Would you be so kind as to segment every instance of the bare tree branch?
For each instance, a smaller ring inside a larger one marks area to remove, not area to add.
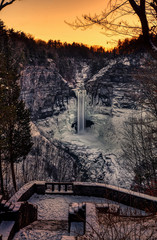
[[[12,4],[12,3],[16,1],[17,0],[12,0],[5,2],[7,1],[3,0],[0,2],[0,11],[5,7]]]
[[[144,38],[144,41],[147,47],[154,53],[155,53],[154,58],[157,53],[157,48],[152,42],[150,36],[152,34],[156,34],[157,30],[157,0],[118,0],[120,1],[114,0],[108,0],[108,4],[104,11],[100,15],[96,14],[93,16],[85,14],[80,18],[77,17],[73,23],[68,24],[75,29],[79,28],[84,30],[95,25],[100,27],[105,30],[104,34],[107,36],[111,35],[120,33],[121,35],[128,36],[136,37],[142,34]],[[137,20],[135,19],[134,23],[126,22],[126,16],[133,16],[137,17]],[[137,21],[138,19],[141,21]]]

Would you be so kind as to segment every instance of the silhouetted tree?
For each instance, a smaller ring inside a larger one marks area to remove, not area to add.
[[[156,34],[157,21],[157,1],[155,0],[126,0],[109,0],[106,9],[100,14],[95,14],[94,16],[88,15],[83,15],[83,19],[77,18],[74,23],[69,25],[75,28],[83,28],[85,29],[93,25],[97,25],[106,30],[105,31],[104,34],[112,36],[116,34],[120,36],[122,34],[126,36],[137,36],[142,33],[144,39],[145,45],[150,48],[153,52],[157,53],[157,50],[152,41],[149,34]],[[125,18],[129,15],[131,16],[136,15],[140,21],[140,26],[136,20],[136,24],[132,25]]]
[[[7,6],[8,6],[15,2],[17,0],[13,0],[7,1],[9,0],[5,1],[7,0],[1,0],[0,3],[0,11]]]

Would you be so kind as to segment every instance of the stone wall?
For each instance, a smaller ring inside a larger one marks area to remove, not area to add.
[[[27,202],[15,202],[12,210],[5,211],[3,214],[2,221],[0,224],[0,234],[2,234],[2,238],[0,235],[0,239],[5,240],[9,240],[13,239],[14,236],[16,232],[17,232],[22,228],[37,220],[37,207]]]
[[[31,182],[26,184],[17,191],[10,199],[10,201],[14,203],[15,202],[23,201],[27,201],[34,193],[41,194],[45,194],[45,181],[33,181]]]
[[[105,184],[93,183],[81,183],[75,182],[73,185],[73,190],[75,195],[88,196],[101,197],[124,204],[128,206],[134,207],[143,210],[156,212],[157,210],[157,198],[144,194],[121,188],[118,187]]]
[[[117,187],[105,184],[95,183],[91,183],[76,182],[70,183],[73,188],[73,195],[86,196],[101,197],[121,203],[130,206],[143,210],[153,212],[157,212],[157,198],[147,195],[131,191]],[[16,231],[23,227],[27,225],[31,222],[37,219],[37,209],[32,205],[25,202],[19,202],[22,201],[27,201],[34,193],[41,194],[45,194],[46,186],[45,181],[33,181],[23,186],[10,200],[12,202],[16,204],[20,204],[20,211],[16,212],[19,214],[16,217]],[[60,185],[63,183],[59,183]],[[53,194],[53,192],[49,192],[51,193]],[[1,240],[1,235],[0,238]]]
[[[21,207],[18,213],[16,224],[16,230],[18,231],[22,228],[37,220],[37,207],[32,204],[25,202],[21,205]]]
[[[157,198],[144,194],[121,188],[118,187],[105,184],[97,183],[92,183],[74,182],[73,185],[73,195],[86,196],[101,197],[111,200],[130,206],[143,210],[151,211],[157,211]],[[45,182],[43,181],[35,182],[34,180],[34,182],[24,185],[11,199],[11,201],[15,202],[16,201],[25,201],[29,199],[33,194],[34,193],[41,194],[45,194],[46,188]]]

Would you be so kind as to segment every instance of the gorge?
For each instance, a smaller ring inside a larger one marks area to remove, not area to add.
[[[14,39],[10,32],[10,40],[14,46],[14,51],[12,56],[18,64],[18,70],[20,74],[19,83],[21,90],[21,97],[30,111],[31,117],[31,133],[33,142],[33,146],[26,158],[19,159],[15,164],[15,173],[17,177],[17,182],[18,188],[27,182],[34,180],[59,181],[76,181],[109,183],[113,185],[130,188],[133,176],[132,172],[128,171],[126,161],[122,151],[123,141],[123,125],[129,116],[136,115],[139,109],[138,102],[139,91],[138,80],[134,73],[139,72],[145,68],[145,64],[149,57],[144,51],[134,51],[133,53],[115,54],[115,52],[107,53],[93,50],[81,45],[75,44],[70,45],[58,43],[52,41],[48,44],[34,41],[22,34],[15,33]],[[4,172],[4,184],[6,189],[11,192],[12,188],[10,169],[6,165]]]
[[[26,103],[27,107],[31,110],[32,122],[32,134],[34,144],[30,153],[24,161],[18,163],[17,171],[19,180],[23,174],[23,169],[25,169],[24,182],[30,181],[36,179],[41,180],[64,181],[83,181],[109,183],[113,185],[129,188],[132,180],[132,173],[127,171],[121,148],[122,142],[122,134],[123,124],[131,114],[137,113],[138,107],[136,103],[138,92],[137,84],[133,77],[133,70],[143,67],[145,60],[145,53],[132,56],[132,55],[118,57],[113,59],[104,58],[103,66],[96,73],[92,74],[92,66],[90,61],[86,59],[67,59],[73,69],[73,73],[70,81],[68,81],[60,74],[56,64],[52,59],[48,59],[48,66],[27,66],[22,72],[20,80],[21,90],[21,96]],[[80,134],[83,130],[85,134]],[[85,86],[83,90],[81,86]],[[23,184],[19,181],[19,185]],[[86,128],[84,131],[85,124]]]

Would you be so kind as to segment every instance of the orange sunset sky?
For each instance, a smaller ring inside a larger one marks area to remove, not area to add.
[[[74,30],[63,21],[72,22],[75,20],[76,16],[80,17],[84,14],[89,14],[101,13],[105,6],[108,1],[102,0],[17,0],[16,2],[9,6],[3,9],[0,13],[0,17],[8,28],[13,28],[17,31],[22,31],[30,34],[36,39],[41,39],[47,41],[50,39],[54,40],[58,40],[69,43],[76,42],[85,44],[90,45],[98,45],[107,48],[113,47],[115,44],[114,38],[108,38],[101,33],[101,28],[93,27],[84,31],[79,29],[78,30]]]

